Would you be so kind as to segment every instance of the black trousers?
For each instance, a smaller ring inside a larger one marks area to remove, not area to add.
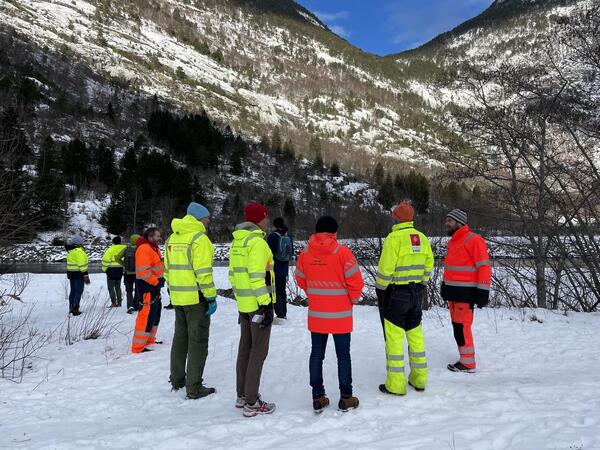
[[[283,276],[276,276],[275,279],[276,301],[274,308],[276,316],[280,318],[285,318],[287,315],[287,292],[286,288],[287,284],[287,275]]]
[[[391,285],[387,288],[385,297],[383,302],[379,302],[379,309],[382,326],[384,319],[401,328],[407,331],[417,327],[421,324],[422,318],[422,308],[421,303],[425,287],[420,284],[411,283],[407,285]]]

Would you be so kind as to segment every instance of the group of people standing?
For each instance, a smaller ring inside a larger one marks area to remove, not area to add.
[[[216,390],[203,384],[203,375],[207,356],[211,316],[217,311],[217,293],[213,278],[214,247],[207,234],[211,213],[202,205],[191,202],[184,217],[172,219],[171,227],[173,232],[164,244],[164,261],[159,248],[163,238],[159,229],[147,229],[142,237],[132,236],[130,246],[122,246],[117,237],[103,259],[103,268],[106,272],[112,305],[120,306],[120,287],[116,289],[114,281],[118,264],[130,275],[125,263],[128,248],[133,255],[136,291],[131,300],[134,310],[139,308],[132,343],[133,353],[150,351],[149,346],[155,344],[161,309],[161,289],[166,283],[175,313],[175,330],[171,349],[170,382],[174,391],[185,388],[187,399],[198,399],[213,394]],[[244,209],[244,221],[235,227],[229,255],[229,278],[238,307],[240,334],[236,370],[237,407],[248,417],[273,413],[276,405],[261,398],[259,390],[263,365],[268,353],[272,323],[276,320],[285,320],[287,315],[285,291],[290,261],[294,258],[293,243],[281,218],[274,220],[275,230],[267,237],[270,221],[267,209],[259,203],[249,203]],[[433,253],[428,238],[414,227],[414,210],[409,202],[401,202],[392,211],[392,230],[385,240],[376,275],[376,293],[385,342],[387,375],[385,382],[378,387],[382,393],[405,396],[408,385],[421,392],[427,384],[427,364],[422,324],[422,299],[434,265]],[[308,324],[312,344],[309,367],[314,412],[320,412],[330,404],[323,383],[323,363],[328,337],[332,333],[337,356],[340,397],[337,407],[344,412],[359,406],[359,400],[353,394],[350,346],[353,327],[353,306],[359,303],[364,289],[364,282],[358,262],[350,249],[337,241],[338,224],[333,217],[323,216],[316,221],[315,231],[298,257],[295,273],[296,282],[308,297]],[[444,264],[444,274],[441,289],[442,297],[448,301],[459,357],[458,362],[447,365],[450,371],[473,373],[476,367],[472,328],[474,306],[483,307],[488,304],[491,270],[485,240],[469,230],[466,211],[453,210],[445,217],[450,238]],[[74,280],[90,283],[87,273],[87,257],[83,258],[82,241],[72,238],[69,243],[67,262],[71,287],[75,292],[71,312],[75,315],[80,313],[77,298],[83,290]],[[408,342],[410,370],[407,382],[405,376],[404,337]]]

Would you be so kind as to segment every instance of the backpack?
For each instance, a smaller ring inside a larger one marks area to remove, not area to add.
[[[288,262],[293,258],[294,251],[293,250],[292,241],[290,237],[286,235],[281,235],[277,233],[280,237],[279,238],[279,242],[275,258],[277,261]]]
[[[136,247],[132,246],[128,246],[125,250],[124,255],[124,268],[126,272],[131,273],[136,271],[136,260],[135,262]]]

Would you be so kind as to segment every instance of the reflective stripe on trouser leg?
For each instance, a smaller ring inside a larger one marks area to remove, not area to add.
[[[146,292],[143,296],[143,300],[144,304],[142,308],[138,313],[136,319],[133,339],[132,340],[132,353],[141,353],[148,344],[151,337],[151,333],[146,331],[148,321],[150,312],[150,308],[151,294]]]
[[[421,389],[425,388],[427,380],[427,366],[424,337],[421,323],[420,325],[410,330],[406,330],[406,337],[408,342],[409,352],[410,369],[409,379],[410,383],[416,387]]]
[[[151,331],[150,334],[151,334],[149,340],[149,344],[153,344],[156,342],[157,326],[154,326]]]
[[[387,320],[384,321],[386,352],[387,376],[385,386],[389,392],[402,395],[406,393],[406,381],[404,371],[404,337],[405,333],[404,329],[396,326]]]
[[[474,313],[469,304],[454,302],[449,302],[450,306],[451,318],[454,326],[458,325],[460,328],[461,340],[457,339],[457,344],[459,351],[459,361],[468,368],[476,368],[474,344],[472,329],[472,325],[474,317]]]

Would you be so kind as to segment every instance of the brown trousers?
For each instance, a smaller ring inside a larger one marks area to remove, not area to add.
[[[258,398],[261,376],[263,365],[268,353],[271,330],[271,325],[265,328],[261,328],[258,324],[252,322],[253,313],[239,313],[239,320],[241,333],[240,337],[236,371],[237,375],[237,396],[245,399],[248,404],[254,404]]]

